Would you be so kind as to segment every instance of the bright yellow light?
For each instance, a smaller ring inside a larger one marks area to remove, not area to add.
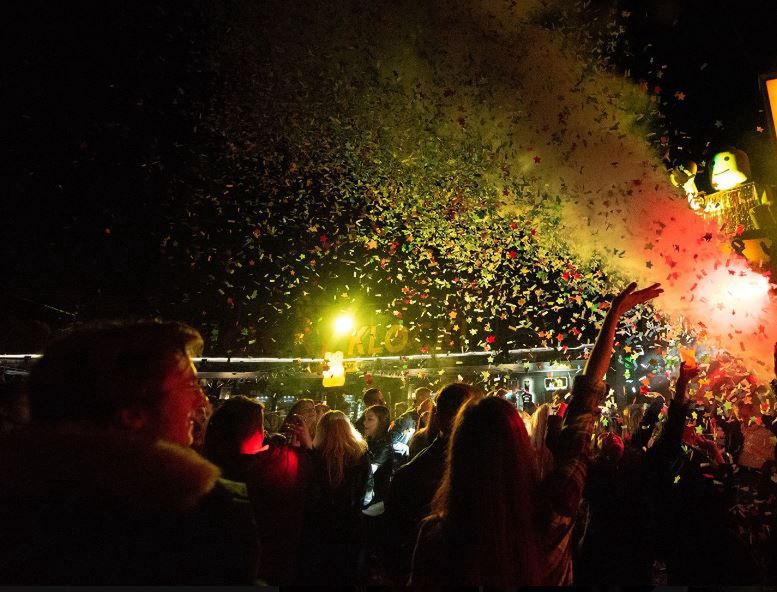
[[[343,364],[343,354],[340,350],[332,353],[328,352],[325,353],[325,368],[323,371],[323,386],[327,388],[343,386],[345,383],[345,370]]]
[[[334,329],[336,334],[341,335],[351,332],[354,326],[354,318],[349,314],[345,313],[340,315],[335,319],[334,324]]]

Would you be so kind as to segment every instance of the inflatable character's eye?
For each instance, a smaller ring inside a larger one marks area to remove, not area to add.
[[[729,156],[725,156],[724,159],[725,161],[729,161],[730,159],[730,157]]]

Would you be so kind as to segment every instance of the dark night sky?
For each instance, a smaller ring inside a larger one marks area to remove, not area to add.
[[[57,328],[75,315],[79,320],[134,315],[171,314],[186,268],[172,269],[159,257],[159,245],[165,231],[165,219],[178,214],[166,199],[172,185],[188,183],[193,163],[207,156],[209,146],[196,131],[200,106],[218,92],[218,81],[211,78],[207,66],[209,45],[222,17],[235,3],[222,3],[218,11],[208,2],[75,3],[56,7],[24,1],[5,11],[3,36],[7,40],[0,93],[5,97],[5,192],[0,213],[4,268],[0,344],[5,350],[26,348],[19,335],[31,329],[18,321],[38,320]],[[631,54],[623,54],[620,67],[629,68],[633,78],[662,86],[673,159],[704,160],[715,148],[732,143],[750,151],[755,176],[777,183],[774,144],[767,132],[755,132],[756,125],[766,126],[756,80],[759,73],[777,70],[775,34],[777,2],[746,0],[735,3],[712,0],[622,0],[620,8],[631,12],[626,37]],[[672,98],[677,90],[686,94],[684,102]],[[661,79],[655,73],[665,64]]]
[[[626,0],[621,5],[631,13],[627,38],[633,55],[626,58],[623,65],[630,68],[633,78],[647,80],[663,89],[662,95],[669,105],[664,110],[673,148],[682,146],[683,150],[672,149],[672,159],[690,159],[700,162],[724,146],[735,145],[746,150],[751,157],[754,175],[766,182],[777,183],[777,169],[774,165],[777,152],[767,129],[762,134],[756,131],[757,126],[767,128],[758,81],[759,74],[777,71],[777,46],[774,28],[777,23],[777,3],[761,0],[749,0],[733,3],[716,0]],[[681,102],[673,97],[678,90],[686,95]],[[654,74],[666,66],[660,79]],[[688,133],[688,139],[682,139],[678,132]]]
[[[209,90],[202,69],[204,24],[200,5],[182,2],[177,4],[121,3],[119,8],[111,3],[76,3],[66,8],[26,4],[16,7],[7,22],[10,52],[4,74],[3,93],[6,97],[7,197],[3,201],[3,249],[5,256],[4,308],[21,318],[36,318],[56,324],[69,318],[41,305],[53,306],[84,318],[154,313],[164,289],[159,260],[165,188],[172,178],[185,175],[191,158],[191,141],[196,93]]]

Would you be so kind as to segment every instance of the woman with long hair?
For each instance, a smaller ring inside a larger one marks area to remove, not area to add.
[[[530,439],[537,458],[538,472],[540,480],[551,471],[553,466],[553,456],[547,444],[547,437],[549,424],[548,419],[551,414],[551,406],[546,403],[540,405],[531,417]]]
[[[333,410],[325,413],[319,421],[313,443],[314,459],[320,487],[320,494],[314,506],[306,534],[309,574],[303,574],[304,584],[333,584],[354,585],[357,570],[358,534],[365,494],[371,470],[367,444],[351,423],[346,415],[340,411]]]
[[[370,504],[378,503],[385,498],[393,471],[393,449],[389,440],[388,433],[391,421],[388,408],[381,405],[374,405],[367,408],[364,413],[364,433],[367,440],[373,476],[373,494]]]
[[[327,411],[321,418],[316,429],[316,435],[313,441],[313,447],[320,461],[324,478],[324,484],[327,489],[334,490],[342,485],[349,469],[362,463],[367,457],[368,446],[342,411]]]
[[[422,524],[414,554],[411,585],[461,585],[511,587],[525,585],[572,585],[572,535],[585,484],[594,414],[605,393],[604,376],[609,366],[617,325],[621,316],[635,305],[648,301],[661,293],[658,283],[636,292],[636,284],[631,284],[612,301],[583,374],[577,377],[555,450],[555,467],[543,480],[538,478],[534,450],[522,420],[515,407],[503,399],[495,397],[470,402],[459,412],[449,444],[446,471],[432,506],[432,513]]]
[[[448,450],[449,460],[443,479],[432,504],[432,514],[423,524],[414,558],[412,584],[492,586],[536,585],[542,583],[538,557],[540,537],[533,510],[536,504],[538,482],[532,447],[521,417],[513,405],[499,397],[490,397],[467,403],[457,417]]]

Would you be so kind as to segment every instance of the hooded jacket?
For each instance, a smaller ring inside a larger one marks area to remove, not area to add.
[[[37,428],[0,440],[0,578],[0,584],[78,585],[95,584],[252,584],[256,569],[257,543],[249,509],[239,506],[218,482],[219,470],[193,451],[171,443],[148,441],[127,433],[73,429],[45,431]]]

